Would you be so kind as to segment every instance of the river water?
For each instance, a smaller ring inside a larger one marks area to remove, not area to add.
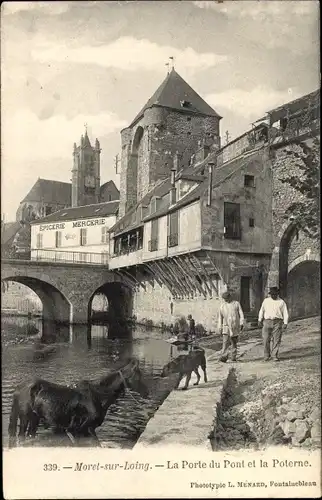
[[[128,391],[109,409],[103,425],[96,430],[102,446],[117,448],[132,448],[143,431],[148,421],[172,389],[175,380],[159,378],[162,368],[169,360],[178,355],[177,348],[164,341],[169,335],[156,330],[135,329],[130,340],[109,340],[108,335],[108,326],[91,325],[91,339],[89,343],[87,326],[74,326],[68,341],[51,343],[47,345],[41,343],[41,320],[18,317],[2,317],[1,333],[2,337],[2,403],[4,444],[7,445],[7,432],[13,392],[16,386],[23,381],[38,377],[62,384],[67,384],[80,379],[95,379],[123,366],[125,359],[131,356],[138,357],[145,381],[150,391],[150,398],[144,399],[137,394]],[[53,445],[46,431],[40,431],[39,435],[32,445],[45,446]]]

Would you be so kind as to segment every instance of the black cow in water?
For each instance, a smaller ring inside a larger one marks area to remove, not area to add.
[[[29,383],[24,383],[18,386],[13,396],[9,425],[9,447],[16,445],[16,438],[18,419],[20,424],[19,435],[21,441],[28,435],[34,438],[41,420],[57,434],[66,433],[72,442],[76,444],[76,439],[91,436],[98,443],[98,439],[94,430],[103,423],[108,409],[124,391],[127,388],[133,389],[144,397],[148,397],[148,390],[142,379],[142,375],[137,361],[132,360],[121,369],[113,372],[95,382],[83,380],[68,387],[39,379]]]

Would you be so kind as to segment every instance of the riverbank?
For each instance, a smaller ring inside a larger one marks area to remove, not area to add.
[[[283,337],[280,362],[264,362],[262,358],[262,347],[260,330],[253,330],[251,334],[245,335],[244,341],[239,347],[237,363],[219,363],[219,352],[206,348],[208,383],[202,383],[198,386],[193,386],[196,377],[193,374],[188,391],[173,390],[148,424],[134,448],[170,445],[191,445],[207,449],[234,449],[275,445],[315,447],[320,445],[321,424],[319,403],[321,394],[320,377],[320,318],[311,318],[291,323]],[[218,346],[218,340],[209,339],[199,343],[203,346],[207,345]],[[289,413],[296,408],[296,414]],[[224,420],[230,424],[223,426]]]

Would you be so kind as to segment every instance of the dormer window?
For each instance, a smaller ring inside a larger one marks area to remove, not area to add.
[[[181,107],[182,107],[186,108],[191,106],[191,102],[190,102],[186,100],[181,100],[180,103]]]

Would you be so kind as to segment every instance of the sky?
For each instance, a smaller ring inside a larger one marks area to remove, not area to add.
[[[221,115],[221,134],[224,139],[227,129],[231,140],[243,133],[266,111],[319,88],[319,3],[312,0],[301,1],[279,0],[192,1],[188,1],[30,2],[2,2],[1,48],[2,124],[1,211],[7,221],[14,220],[18,205],[39,177],[69,182],[71,178],[73,142],[79,143],[86,123],[91,142],[97,137],[101,144],[101,183],[113,179],[119,187],[119,176],[115,171],[114,158],[120,151],[120,130],[129,124],[166,76],[168,57],[173,56],[176,71]]]

